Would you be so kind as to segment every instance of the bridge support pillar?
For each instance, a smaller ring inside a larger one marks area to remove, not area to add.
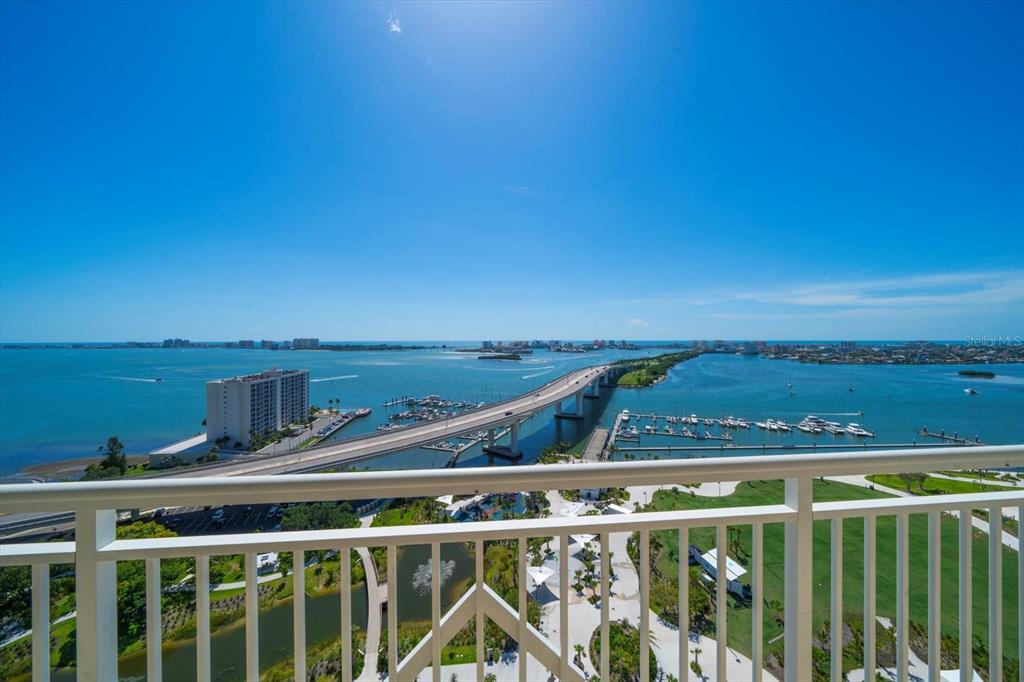
[[[512,453],[518,452],[519,430],[520,424],[517,422],[513,422],[510,426],[510,449]]]
[[[493,447],[495,443],[495,431],[493,428],[488,430],[487,435],[487,446]]]
[[[600,379],[598,379],[593,382],[592,387],[592,394],[596,397],[600,397]]]
[[[582,417],[584,413],[584,404],[585,388],[580,390],[575,393],[576,414],[578,417]]]
[[[556,415],[562,413],[562,401],[558,401],[555,405],[555,413]]]

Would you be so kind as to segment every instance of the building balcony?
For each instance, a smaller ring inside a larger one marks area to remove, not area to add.
[[[49,564],[76,565],[77,679],[107,682],[118,677],[116,563],[140,559],[146,563],[146,651],[148,680],[162,680],[160,561],[180,557],[195,558],[196,680],[212,680],[209,557],[239,554],[245,556],[245,678],[259,679],[258,555],[290,551],[299,567],[308,551],[340,551],[341,585],[351,584],[350,552],[384,546],[388,559],[386,587],[370,587],[366,648],[375,653],[385,625],[386,664],[377,671],[377,656],[367,655],[360,679],[442,680],[442,648],[469,623],[475,623],[475,680],[493,671],[485,653],[484,624],[488,618],[517,643],[518,680],[555,678],[576,681],[610,670],[610,630],[623,617],[637,625],[640,661],[656,653],[657,668],[639,665],[638,678],[646,682],[656,673],[693,681],[688,561],[679,561],[694,534],[710,529],[716,545],[701,557],[713,620],[703,661],[712,679],[769,680],[764,652],[782,638],[784,652],[776,668],[787,681],[813,680],[816,658],[825,655],[830,679],[843,680],[844,612],[855,594],[864,622],[876,622],[878,573],[895,577],[894,636],[895,660],[886,666],[896,680],[942,680],[940,615],[956,603],[958,680],[974,680],[975,627],[987,619],[985,674],[989,680],[1004,680],[1003,659],[1021,659],[1024,622],[1020,586],[1024,581],[1021,540],[1003,532],[1003,514],[1024,515],[1024,491],[1014,486],[999,492],[814,501],[815,479],[876,474],[1024,466],[1024,445],[1015,445],[583,464],[348,473],[0,486],[0,512],[74,513],[76,534],[74,542],[0,544],[0,565],[32,567],[32,678],[46,681],[50,674]],[[783,481],[784,497],[778,503],[750,506],[708,506],[695,509],[345,529],[185,536],[134,540],[115,540],[116,511],[165,507],[406,498],[636,486],[645,490],[697,483]],[[433,566],[439,566],[443,544],[506,542],[518,552],[514,571],[518,603],[510,604],[487,585],[484,551],[473,551],[473,584],[443,613],[439,570],[430,572],[430,632],[403,657],[399,657],[396,562],[398,548],[428,544]],[[678,541],[678,627],[669,627],[652,609],[652,538],[668,533]],[[547,625],[538,629],[527,618],[531,579],[526,550],[529,538],[549,538],[558,586],[550,593]],[[570,576],[570,546],[587,542],[596,551],[598,580],[592,601],[576,599]],[[294,573],[293,679],[307,680],[304,571]],[[353,680],[353,608],[350,591],[342,589],[339,596],[341,680]],[[611,551],[627,537],[636,572],[636,600],[616,601],[626,576],[612,576]],[[785,574],[779,636],[766,637],[766,576]],[[912,652],[911,603],[927,603],[927,657]],[[739,576],[729,549],[729,529],[740,527],[752,537],[744,575]],[[859,652],[866,680],[878,673],[876,629],[865,627]],[[951,543],[941,529],[954,523],[958,592],[942,594],[942,575],[950,571]],[[727,645],[729,627],[750,631],[750,649],[741,655]],[[736,594],[749,601],[748,622],[738,622],[728,605]],[[593,636],[601,643],[597,661],[573,654]],[[895,522],[895,542],[878,542],[877,524]],[[977,584],[986,588],[985,616],[975,613]],[[823,648],[814,614],[832,624]],[[987,561],[977,555],[978,534],[983,532]],[[850,561],[858,567],[855,584],[844,569]],[[1016,575],[1003,569],[1016,553]],[[849,538],[864,538],[851,556]],[[987,522],[974,518],[974,510],[987,511]]]

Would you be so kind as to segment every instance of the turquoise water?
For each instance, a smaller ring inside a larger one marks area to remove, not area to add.
[[[381,352],[269,351],[237,349],[0,349],[0,474],[9,475],[27,465],[92,455],[109,435],[118,435],[130,453],[144,453],[200,431],[205,408],[204,381],[279,366],[311,370],[311,401],[324,407],[328,398],[340,398],[343,408],[370,406],[374,414],[345,428],[336,438],[368,432],[387,420],[383,402],[399,395],[436,393],[457,400],[492,401],[526,392],[576,367],[660,351],[603,351],[584,354],[564,354],[539,351],[520,362],[478,361],[474,355],[438,350]],[[844,423],[855,420],[878,434],[877,442],[912,442],[921,426],[979,437],[987,443],[1024,443],[1024,365],[989,366],[999,374],[994,380],[966,379],[956,373],[967,366],[817,366],[745,356],[705,355],[674,368],[665,382],[644,390],[619,389],[601,401],[588,401],[588,421],[580,427],[566,423],[558,433],[549,411],[531,421],[522,429],[522,446],[529,459],[553,441],[577,437],[596,421],[610,425],[618,410],[783,419],[791,423],[810,413]],[[372,467],[443,467],[447,454],[423,450],[377,458]],[[787,442],[810,443],[806,434],[770,435],[756,430],[738,433],[735,443]],[[694,445],[694,440],[645,436],[641,445]],[[486,463],[479,450],[464,453],[460,466]],[[851,438],[818,437],[818,443],[850,442]],[[962,388],[973,385],[980,395],[967,396]]]
[[[329,399],[340,398],[342,408],[372,407],[372,416],[354,422],[339,433],[339,438],[371,431],[387,421],[383,403],[394,396],[437,394],[456,400],[493,401],[526,392],[574,368],[650,352],[603,351],[584,354],[553,353],[540,350],[519,362],[479,361],[475,354],[436,350],[380,352],[272,351],[237,349],[0,349],[0,475],[8,475],[28,465],[93,455],[108,436],[117,435],[130,453],[145,453],[204,430],[205,381],[267,369],[274,366],[311,370],[311,402],[325,407]],[[415,458],[388,458],[381,465],[444,465],[446,455],[420,450]]]
[[[759,420],[780,419],[793,424],[810,414],[844,424],[855,421],[878,435],[868,443],[899,443],[924,442],[916,433],[923,425],[935,432],[957,433],[992,444],[1024,443],[1024,365],[816,365],[723,354],[707,354],[673,368],[665,381],[650,389],[634,390],[616,389],[601,421],[610,425],[618,411],[724,417],[729,415]],[[732,430],[737,446],[788,443],[811,444],[811,435],[796,431],[781,434],[754,429]],[[696,440],[641,435],[640,446],[696,445]],[[969,379],[958,375],[959,369],[982,368],[997,372],[996,379]],[[863,442],[849,436],[836,437],[826,433],[814,437],[819,445]],[[977,395],[964,394],[965,387],[975,387]]]

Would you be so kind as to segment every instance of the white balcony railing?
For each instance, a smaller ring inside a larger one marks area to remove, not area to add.
[[[568,534],[591,533],[600,537],[600,671],[609,669],[609,535],[639,532],[640,596],[640,661],[646,662],[650,649],[649,540],[651,531],[676,530],[685,549],[690,528],[713,527],[724,551],[727,526],[752,526],[752,646],[749,679],[762,679],[764,640],[762,627],[764,524],[785,524],[784,679],[803,681],[812,679],[812,521],[831,522],[831,594],[832,652],[842,652],[843,519],[864,519],[864,621],[875,621],[876,518],[895,515],[897,576],[896,679],[909,679],[909,514],[928,514],[928,582],[928,629],[928,680],[939,681],[940,527],[942,512],[959,512],[959,660],[961,680],[972,680],[971,509],[989,511],[989,680],[1003,680],[1002,512],[1015,506],[1024,517],[1024,495],[1019,488],[1004,492],[813,503],[812,481],[820,476],[933,471],[945,469],[1024,466],[1024,445],[846,453],[466,469],[131,481],[0,486],[0,512],[75,512],[75,542],[0,544],[0,565],[32,565],[33,680],[49,679],[49,564],[76,564],[77,678],[105,682],[117,678],[116,561],[147,561],[147,634],[148,680],[161,680],[160,560],[176,556],[196,558],[197,679],[210,680],[209,555],[245,554],[247,679],[259,678],[258,618],[256,554],[267,551],[296,552],[294,565],[301,566],[305,550],[341,550],[342,585],[350,583],[348,556],[352,548],[384,546],[389,553],[387,672],[390,679],[412,680],[429,665],[435,682],[441,679],[440,650],[472,617],[476,619],[476,678],[484,679],[484,614],[520,643],[519,678],[525,681],[527,653],[562,680],[584,680],[570,653]],[[785,504],[632,514],[315,531],[208,535],[136,540],[115,540],[115,510],[165,506],[247,504],[403,497],[768,479],[785,481]],[[441,544],[496,540],[518,539],[518,611],[512,609],[484,583],[483,552],[475,552],[476,584],[444,615],[440,607],[439,571],[432,571],[431,632],[400,662],[397,653],[395,550],[399,546],[431,544],[434,567],[439,565]],[[527,622],[526,540],[531,537],[556,537],[560,548],[559,642],[552,642]],[[719,552],[716,609],[718,679],[724,679],[727,666],[725,551]],[[684,681],[691,678],[687,657],[688,609],[686,562],[681,561],[679,600],[679,671],[668,671]],[[295,588],[294,674],[297,681],[306,679],[304,593],[300,581]],[[351,681],[352,631],[350,592],[341,589],[342,679]],[[875,679],[875,629],[864,628],[865,679]],[[842,679],[842,654],[832,656],[831,678]],[[1024,634],[1024,611],[1018,602],[1019,630]],[[1018,585],[1024,584],[1024,562],[1019,562]],[[649,678],[647,665],[640,665],[641,681]]]

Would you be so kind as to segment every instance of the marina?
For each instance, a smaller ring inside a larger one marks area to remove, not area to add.
[[[756,429],[767,432],[790,433],[794,430],[814,436],[824,433],[839,437],[846,435],[866,439],[875,438],[876,434],[851,421],[845,427],[836,421],[828,421],[810,414],[795,425],[780,419],[755,420],[733,416],[721,417],[700,416],[693,414],[683,416],[649,413],[632,413],[627,409],[617,415],[612,431],[612,440],[639,440],[640,435],[689,438],[699,440],[732,442],[734,438],[731,431]],[[710,430],[717,427],[717,433]]]

